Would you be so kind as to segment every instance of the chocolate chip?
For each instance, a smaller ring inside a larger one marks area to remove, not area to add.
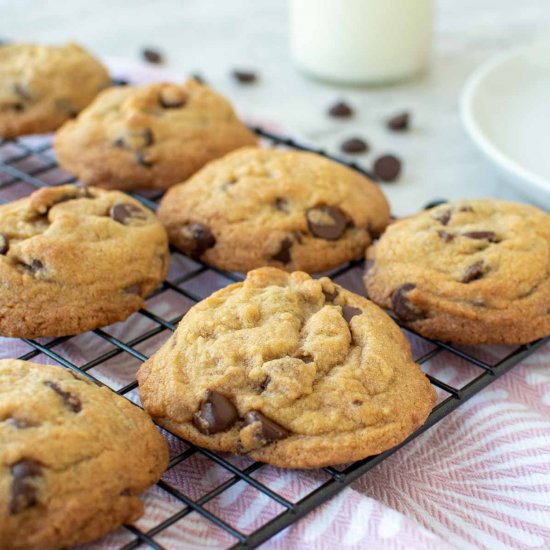
[[[205,83],[205,79],[201,75],[197,73],[194,73],[190,75],[190,78],[194,80],[198,83],[202,85],[206,84]]]
[[[336,240],[340,238],[348,225],[348,219],[342,210],[336,207],[325,205],[307,209],[306,215],[309,231],[316,237],[328,240]],[[326,218],[330,218],[331,222]]]
[[[135,284],[128,287],[124,288],[124,292],[128,293],[129,294],[140,295],[141,291],[141,287],[139,284]]]
[[[7,424],[17,429],[27,429],[29,428],[38,426],[38,424],[33,422],[18,418],[13,417],[6,420]]]
[[[289,263],[291,260],[291,250],[293,245],[293,241],[289,238],[285,238],[281,243],[278,252],[272,256],[273,260],[279,261],[285,264]]]
[[[23,459],[11,465],[10,470],[13,477],[9,510],[10,514],[17,514],[37,504],[37,490],[33,478],[42,477],[42,469],[39,463],[31,459]]]
[[[127,203],[119,203],[112,206],[110,211],[110,215],[113,220],[124,225],[130,220],[135,219],[144,220],[147,218],[146,214],[143,209],[135,205]]]
[[[145,60],[150,63],[155,64],[159,64],[164,62],[162,54],[158,51],[152,48],[144,48],[142,51],[142,55]]]
[[[118,148],[126,148],[126,144],[124,139],[121,137],[120,137],[116,139],[115,140],[113,143],[114,146]]]
[[[232,73],[233,77],[240,83],[254,83],[257,79],[257,74],[252,71],[234,70]]]
[[[314,362],[314,358],[311,355],[307,354],[303,354],[305,355],[301,355],[300,358],[303,362],[303,363],[308,364]]]
[[[484,275],[484,263],[481,259],[481,261],[476,262],[469,267],[466,271],[461,282],[466,284],[479,279]]]
[[[348,118],[354,115],[353,110],[347,103],[341,101],[336,103],[329,109],[328,114],[333,117],[338,118]]]
[[[471,232],[466,232],[461,235],[473,239],[477,239],[481,240],[485,239],[492,243],[496,243],[500,242],[496,235],[493,231],[475,231]]]
[[[373,168],[374,174],[381,180],[385,182],[392,182],[397,179],[401,171],[401,161],[394,155],[389,154],[379,157],[375,162]]]
[[[209,228],[199,223],[196,223],[189,226],[189,228],[193,241],[192,250],[190,254],[194,258],[200,258],[205,251],[216,245],[216,239]]]
[[[338,291],[335,287],[335,290],[331,293],[330,293],[324,289],[322,289],[322,291],[325,297],[325,302],[334,302],[334,301],[338,296]]]
[[[392,308],[398,318],[406,322],[411,322],[425,318],[424,314],[415,307],[406,297],[407,293],[417,287],[411,283],[406,283],[395,290],[392,296]]]
[[[256,435],[262,445],[265,445],[285,438],[289,436],[290,432],[258,411],[249,411],[244,417],[244,427],[257,423],[260,423],[260,428]]]
[[[363,404],[363,402],[364,401],[360,400],[357,399],[352,401],[352,404],[356,406],[359,406]]]
[[[82,406],[80,398],[74,394],[70,392],[64,391],[57,383],[50,381],[45,381],[44,384],[50,388],[59,395],[62,399],[65,406],[73,412],[77,413],[81,411]]]
[[[439,237],[442,241],[447,243],[452,241],[454,239],[454,235],[452,234],[442,230],[438,230],[437,233]]]
[[[361,138],[351,138],[341,143],[341,150],[346,153],[351,154],[355,154],[364,153],[368,151],[369,147],[367,143]]]
[[[287,199],[279,197],[275,199],[275,208],[280,211],[283,212],[288,213],[288,203]]]
[[[152,130],[149,128],[144,128],[140,133],[143,139],[143,147],[148,147],[154,144],[154,136]]]
[[[387,122],[387,127],[392,130],[397,131],[405,131],[409,129],[410,118],[410,114],[408,112],[404,112],[391,117]]]
[[[235,424],[238,418],[238,413],[236,408],[228,398],[221,394],[215,391],[208,390],[205,399],[201,404],[199,411],[193,415],[193,424],[200,432],[206,435],[210,435],[225,431]]]
[[[31,273],[35,273],[44,267],[43,263],[39,260],[37,259],[33,259],[30,265],[22,262],[20,262],[20,266],[25,270]]]
[[[9,244],[8,240],[6,236],[2,234],[0,234],[0,255],[4,255],[8,252],[9,246]]]
[[[442,211],[434,217],[443,225],[446,226],[449,222],[452,216],[452,211],[449,209],[447,209]]]
[[[13,87],[15,94],[21,98],[28,101],[32,99],[32,96],[27,87],[23,85],[20,83],[15,83]]]
[[[185,105],[186,101],[186,97],[184,92],[180,88],[168,87],[160,91],[159,100],[159,104],[164,108],[179,108]]]
[[[112,81],[112,85],[115,86],[125,86],[129,85],[129,81],[127,79],[121,78],[113,78]]]
[[[426,204],[423,209],[428,210],[437,206],[444,204],[448,202],[446,199],[434,199]]]
[[[360,309],[352,306],[347,305],[343,305],[345,306],[342,306],[342,314],[345,320],[349,323],[354,316],[360,315],[364,312]]]

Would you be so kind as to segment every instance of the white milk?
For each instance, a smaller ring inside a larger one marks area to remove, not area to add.
[[[290,17],[291,47],[294,58],[299,67],[313,76],[330,81],[359,84],[373,84],[390,82],[405,79],[423,70],[429,62],[433,36],[434,0],[290,0]]]

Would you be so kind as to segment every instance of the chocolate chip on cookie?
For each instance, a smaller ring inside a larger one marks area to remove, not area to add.
[[[37,488],[37,478],[43,477],[41,464],[32,459],[22,459],[11,465],[10,470],[12,476],[11,495],[11,499],[9,505],[9,510],[11,514],[18,514],[36,505],[38,493]]]
[[[413,322],[424,318],[425,316],[418,308],[411,303],[407,297],[407,294],[417,286],[411,283],[406,283],[394,291],[392,295],[392,308],[398,318],[406,322]]]
[[[258,411],[250,411],[244,415],[243,428],[252,425],[258,426],[254,433],[254,436],[257,440],[259,445],[265,445],[285,438],[289,436],[290,432],[283,427],[267,417]]]
[[[463,236],[473,239],[483,240],[487,240],[492,243],[496,243],[500,242],[496,235],[495,231],[472,231],[468,232],[462,233]]]
[[[215,391],[208,390],[205,398],[201,405],[199,411],[193,415],[193,424],[200,432],[206,435],[211,435],[225,431],[232,427],[238,419],[238,413],[236,408],[228,398],[221,394]]]
[[[191,253],[194,258],[199,258],[209,249],[215,246],[216,242],[216,239],[210,229],[205,225],[198,223],[194,223],[188,227],[193,241]]]
[[[362,314],[362,310],[356,307],[351,306],[347,305],[343,305],[345,306],[342,306],[342,314],[345,320],[349,323],[353,317],[357,316]]]
[[[146,214],[143,209],[133,204],[125,203],[119,203],[112,206],[110,211],[110,215],[113,220],[123,225],[127,225],[127,222],[131,220],[144,220],[147,218]]]
[[[291,260],[291,251],[293,244],[293,240],[286,238],[281,242],[279,250],[272,256],[273,260],[279,261],[285,264],[289,263]]]
[[[466,284],[479,279],[484,276],[484,271],[485,265],[482,260],[476,262],[467,268],[461,281]]]
[[[73,412],[76,413],[80,412],[82,408],[82,404],[80,398],[76,395],[70,392],[64,390],[55,382],[47,380],[43,383],[50,388],[61,397],[65,406]]]
[[[326,205],[321,205],[308,210],[306,215],[309,231],[316,237],[328,240],[336,240],[340,238],[345,231],[348,225],[348,219],[344,212],[337,207]]]
[[[8,252],[9,248],[9,242],[6,236],[2,234],[0,234],[0,255],[4,255]]]
[[[187,98],[185,92],[180,88],[176,86],[171,87],[166,87],[162,89],[159,95],[159,104],[164,108],[179,108],[184,106]]]

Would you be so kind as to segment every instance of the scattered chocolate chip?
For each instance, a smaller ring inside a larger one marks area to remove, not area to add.
[[[280,211],[283,212],[287,213],[288,211],[288,203],[287,199],[279,197],[275,199],[275,208]]]
[[[260,423],[260,428],[256,436],[262,445],[265,445],[275,441],[283,439],[289,436],[290,432],[258,411],[249,411],[244,417],[244,427],[257,423]]]
[[[124,225],[130,220],[134,219],[145,220],[147,216],[143,209],[135,205],[127,203],[119,203],[112,206],[110,211],[110,215],[113,220]]]
[[[206,435],[210,435],[225,431],[235,424],[238,418],[238,413],[236,408],[228,398],[221,394],[215,391],[208,390],[205,399],[201,404],[199,411],[193,415],[193,424],[200,432]]]
[[[484,275],[484,263],[481,259],[481,261],[476,262],[469,267],[466,271],[461,282],[466,284],[479,279]]]
[[[334,302],[334,301],[338,296],[338,291],[335,287],[335,290],[331,293],[323,289],[322,291],[325,297],[325,302]]]
[[[493,231],[474,231],[472,232],[466,232],[461,234],[464,236],[473,239],[477,239],[481,240],[485,239],[492,243],[496,243],[500,242],[496,235]]]
[[[390,130],[399,131],[405,131],[409,129],[410,118],[410,114],[408,112],[404,112],[391,117],[387,122],[387,126]]]
[[[417,287],[411,283],[407,283],[394,290],[392,297],[392,308],[398,318],[406,322],[411,322],[425,318],[424,314],[411,304],[407,297],[407,293]]]
[[[354,316],[360,315],[364,312],[360,309],[352,306],[347,305],[343,305],[345,306],[342,306],[342,314],[345,320],[349,323]]]
[[[437,215],[435,217],[442,225],[446,226],[449,222],[452,216],[452,211],[449,209],[447,209],[442,211]]]
[[[190,78],[194,80],[198,83],[202,85],[206,84],[205,83],[205,79],[201,75],[197,73],[194,73],[190,75]]]
[[[360,138],[351,138],[341,143],[341,150],[346,153],[351,154],[355,154],[364,153],[368,152],[369,148],[368,144],[364,140]]]
[[[321,205],[307,210],[306,215],[309,231],[316,237],[328,240],[336,240],[340,238],[348,225],[348,219],[342,210],[336,207],[325,205]],[[331,220],[329,222],[327,218]]]
[[[161,64],[164,60],[162,55],[159,51],[152,48],[144,48],[142,51],[142,57],[148,62],[154,64]]]
[[[243,83],[254,83],[257,79],[257,75],[254,71],[233,70],[232,75],[238,82]]]
[[[293,245],[293,241],[289,238],[285,238],[281,243],[278,252],[272,256],[273,260],[279,261],[285,264],[289,263],[291,260],[291,250]]]
[[[442,241],[447,243],[452,241],[454,239],[454,235],[452,234],[442,230],[438,230],[437,233],[439,237]]]
[[[199,223],[196,223],[189,226],[189,228],[193,241],[192,250],[190,254],[194,258],[200,258],[205,251],[216,245],[216,239],[209,228]]]
[[[354,115],[353,109],[346,103],[341,101],[336,103],[329,109],[328,114],[333,117],[338,118],[348,118]]]
[[[10,514],[17,514],[37,504],[37,490],[33,478],[42,477],[42,470],[39,463],[31,459],[23,459],[11,465],[10,470],[13,477],[11,492],[11,498],[9,506],[9,510]]]
[[[186,97],[184,91],[179,88],[173,87],[166,87],[160,92],[159,99],[159,104],[164,108],[179,108],[184,106],[186,102]]]
[[[125,86],[129,85],[129,81],[127,79],[121,78],[113,78],[112,81],[112,85],[115,86]]]
[[[16,95],[20,97],[22,99],[27,101],[32,99],[32,96],[29,91],[28,88],[20,83],[15,83],[13,86],[14,91]]]
[[[444,204],[448,202],[446,199],[434,199],[426,204],[423,209],[428,210],[437,206]]]
[[[70,392],[64,391],[57,383],[49,381],[45,381],[44,384],[50,388],[58,394],[62,399],[65,406],[73,412],[76,413],[80,412],[82,407],[80,398]]]
[[[0,255],[4,255],[8,252],[9,246],[9,244],[8,240],[6,236],[2,234],[0,234]]]
[[[389,154],[379,157],[375,162],[373,168],[374,174],[381,180],[385,182],[392,182],[397,179],[401,171],[401,161],[394,155]]]

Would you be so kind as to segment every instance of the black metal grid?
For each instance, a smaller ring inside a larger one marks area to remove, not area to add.
[[[425,368],[439,356],[446,353],[453,355],[472,367],[474,372],[463,384],[450,385],[438,377],[437,371],[426,374],[439,393],[440,399],[424,425],[399,445],[379,455],[356,462],[340,469],[331,467],[322,469],[325,480],[294,503],[255,478],[254,474],[268,466],[255,462],[243,467],[232,462],[228,457],[186,443],[183,451],[174,443],[179,439],[171,435],[172,448],[178,448],[177,452],[173,452],[167,472],[181,463],[199,455],[227,472],[227,478],[196,499],[188,495],[169,481],[161,480],[157,485],[164,493],[181,505],[180,509],[146,529],[140,529],[135,526],[124,526],[131,538],[117,546],[127,550],[143,545],[157,549],[170,547],[160,544],[157,537],[186,516],[195,513],[216,525],[230,537],[229,548],[254,548],[296,521],[328,499],[450,413],[468,399],[512,368],[550,339],[550,337],[527,345],[501,350],[496,354],[483,354],[483,348],[467,349],[440,342],[431,342],[402,327],[409,339],[419,339],[430,349],[414,359]],[[6,202],[6,195],[11,198],[28,194],[38,187],[57,185],[74,181],[69,174],[58,172],[49,137],[35,137],[0,142],[0,203]],[[67,358],[61,350],[65,344],[76,337],[65,337],[48,340],[23,340],[31,349],[19,359],[31,360],[42,354],[62,366],[73,370],[102,385],[103,381],[92,373],[94,369],[115,357],[126,354],[140,362],[148,359],[139,349],[140,345],[160,335],[168,337],[186,311],[166,319],[147,307],[135,315],[148,320],[148,328],[126,340],[113,334],[106,328],[93,331],[96,336],[110,345],[110,349],[79,365]],[[283,509],[260,526],[247,533],[234,527],[226,518],[217,515],[205,506],[238,483],[243,483],[266,496]],[[185,286],[194,282],[200,287],[200,277],[209,272],[213,272],[227,282],[242,280],[241,275],[221,271],[187,259],[187,268],[174,279],[165,281],[154,293],[153,298],[171,290],[191,305],[201,300],[201,294]],[[273,145],[312,151],[335,160],[363,173],[368,174],[360,166],[332,157],[325,152],[276,135],[259,128],[252,129]],[[354,270],[363,270],[363,261],[355,261],[329,272],[330,277],[339,281]],[[146,206],[154,209],[162,193],[132,194]],[[137,383],[134,379],[113,390],[120,394],[135,399]],[[172,260],[185,257],[176,250],[172,250]]]

